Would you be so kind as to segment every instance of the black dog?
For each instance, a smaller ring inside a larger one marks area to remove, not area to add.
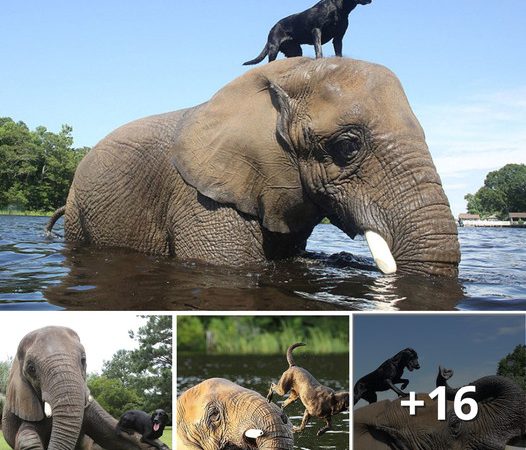
[[[410,371],[420,368],[416,351],[410,348],[406,348],[380,365],[377,369],[361,378],[356,383],[354,387],[354,405],[362,398],[370,403],[377,402],[377,397],[376,392],[384,391],[391,389],[400,396],[406,396],[407,394],[401,391],[407,387],[409,380],[401,378],[405,367]],[[401,390],[396,387],[395,384],[402,383]]]
[[[124,432],[131,434],[137,432],[142,435],[141,441],[160,449],[162,448],[155,440],[161,436],[168,420],[168,415],[163,409],[157,409],[150,417],[146,412],[138,410],[131,410],[126,412],[121,416],[115,430],[119,433]]]
[[[287,57],[302,56],[301,44],[315,45],[316,58],[322,58],[322,45],[332,39],[336,56],[342,56],[342,40],[348,26],[348,15],[359,4],[364,5],[369,4],[373,0],[322,0],[314,6],[300,13],[291,15],[277,22],[269,32],[267,43],[261,53],[255,59],[245,62],[244,65],[256,64],[262,61],[268,53],[269,62],[275,60],[280,50]]]

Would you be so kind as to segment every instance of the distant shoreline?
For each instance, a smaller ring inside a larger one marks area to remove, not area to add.
[[[0,210],[0,216],[23,216],[44,217],[49,217],[53,215],[53,211],[48,212],[42,211],[30,211],[10,210]]]

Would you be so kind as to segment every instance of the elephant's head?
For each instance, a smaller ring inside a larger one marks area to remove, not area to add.
[[[354,430],[355,448],[366,448],[372,450],[388,449],[407,450],[417,448],[423,450],[503,450],[511,439],[524,433],[526,425],[526,395],[514,382],[507,378],[498,376],[486,376],[470,384],[476,388],[475,393],[465,394],[464,398],[469,396],[477,401],[478,413],[474,419],[467,421],[460,420],[454,412],[453,403],[449,400],[447,405],[446,420],[442,421],[437,420],[438,409],[437,401],[424,394],[419,394],[418,398],[425,401],[425,407],[418,408],[416,415],[410,417],[408,408],[400,406],[401,399],[392,401],[386,400],[357,409],[354,413]],[[447,389],[448,400],[458,390]]]
[[[240,450],[261,449],[288,450],[293,448],[292,426],[287,417],[275,404],[267,402],[265,398],[255,392],[224,379],[213,378],[204,381],[182,393],[177,402],[177,448],[182,450],[187,449],[217,450],[224,449]]]
[[[174,153],[174,162],[184,179],[203,194],[221,203],[233,205],[243,213],[258,217],[268,231],[282,233],[310,231],[324,215],[349,236],[365,235],[378,266],[385,274],[397,271],[456,276],[460,256],[456,225],[425,141],[424,133],[410,107],[400,83],[394,74],[379,65],[343,58],[310,59],[306,58],[291,58],[268,64],[248,72],[223,88],[208,102],[185,113],[188,117],[180,131],[177,146],[187,150]]]
[[[46,448],[50,450],[70,450],[74,449],[80,434],[85,408],[91,399],[86,383],[86,358],[84,349],[77,334],[72,329],[61,327],[46,327],[29,333],[20,342],[9,376],[5,409],[23,421],[38,422],[47,420],[52,421],[51,433]]]

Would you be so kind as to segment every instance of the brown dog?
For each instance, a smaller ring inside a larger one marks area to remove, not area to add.
[[[266,398],[270,402],[274,392],[283,397],[287,392],[291,392],[289,396],[282,404],[282,409],[299,398],[306,409],[300,427],[293,427],[294,432],[302,431],[307,424],[311,416],[318,417],[326,421],[326,426],[320,429],[316,434],[320,436],[332,427],[331,420],[332,416],[344,410],[349,408],[349,392],[337,392],[319,383],[306,369],[296,366],[292,356],[292,352],[295,348],[306,345],[302,343],[295,343],[288,348],[286,355],[289,367],[282,375],[277,384],[272,383]]]

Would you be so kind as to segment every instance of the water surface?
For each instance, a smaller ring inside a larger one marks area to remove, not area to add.
[[[384,275],[377,271],[364,240],[353,241],[332,225],[318,225],[308,242],[307,253],[304,257],[251,267],[235,268],[221,267],[141,254],[125,250],[78,247],[61,239],[47,240],[43,232],[47,217],[0,216],[0,309],[45,309],[224,310],[490,310],[526,310],[526,229],[484,228],[461,228],[459,232],[462,254],[459,279],[455,280],[413,275]],[[61,234],[61,220],[55,228]]]

